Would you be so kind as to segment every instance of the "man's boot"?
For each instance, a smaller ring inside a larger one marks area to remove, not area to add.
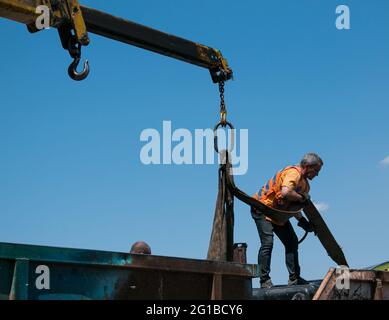
[[[272,283],[271,279],[269,279],[263,282],[261,281],[260,285],[261,289],[269,289],[273,287],[273,283]]]
[[[288,286],[298,285],[302,285],[309,284],[309,282],[304,279],[300,277],[296,277],[295,279],[289,279],[288,282]]]

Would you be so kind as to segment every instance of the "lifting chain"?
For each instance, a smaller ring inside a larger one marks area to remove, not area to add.
[[[225,106],[224,93],[224,86],[225,84],[223,80],[219,82],[219,86],[220,102],[220,124],[224,127],[226,126],[227,120],[226,121],[227,115],[227,111]]]
[[[224,128],[228,126],[229,127],[231,132],[229,153],[230,151],[231,153],[234,148],[235,138],[234,134],[234,129],[233,125],[229,122],[227,120],[227,110],[225,105],[224,92],[224,87],[225,83],[224,80],[220,80],[218,84],[219,84],[220,106],[220,120],[216,126],[214,128],[214,148],[217,153],[219,153],[218,144],[218,140],[217,131],[219,127],[223,127]]]

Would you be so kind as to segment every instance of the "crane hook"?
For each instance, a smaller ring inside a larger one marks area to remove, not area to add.
[[[85,60],[84,64],[83,65],[83,70],[80,72],[77,71],[77,68],[80,62],[80,57],[74,57],[74,58],[73,62],[69,65],[68,69],[68,73],[70,77],[74,80],[79,81],[83,80],[88,76],[90,69],[88,60]]]

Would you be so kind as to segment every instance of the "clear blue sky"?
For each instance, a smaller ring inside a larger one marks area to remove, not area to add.
[[[55,28],[30,35],[23,25],[0,19],[1,48],[0,53],[0,241],[127,252],[132,242],[141,239],[147,241],[155,254],[191,258],[204,258],[207,252],[217,190],[217,165],[144,166],[138,158],[143,143],[138,139],[142,130],[148,128],[162,129],[162,120],[172,120],[173,129],[186,128],[190,130],[213,127],[218,118],[218,93],[208,74],[207,70],[91,34],[91,45],[82,52],[90,61],[92,71],[87,81],[75,82],[69,79],[66,70],[71,58],[61,47]],[[351,267],[359,268],[388,260],[388,193],[389,165],[380,162],[389,156],[388,130],[389,104],[389,1],[363,1],[303,0],[293,1],[143,1],[80,1],[85,4],[160,30],[220,49],[235,72],[235,80],[225,85],[229,120],[238,128],[249,129],[249,169],[246,175],[236,177],[236,184],[251,194],[281,167],[298,162],[305,152],[314,151],[321,155],[325,163],[322,173],[312,184],[312,199],[329,207],[322,213],[344,251]],[[314,236],[310,236],[300,247],[301,275],[309,279],[322,278],[329,267],[335,266]],[[235,212],[235,242],[248,242],[248,262],[256,263],[259,238],[248,208],[237,201]],[[272,263],[272,275],[275,283],[286,283],[287,277],[282,244],[276,239]],[[335,28],[335,7],[341,4],[350,5],[352,30],[340,31]],[[300,237],[303,232],[296,225],[296,231]]]

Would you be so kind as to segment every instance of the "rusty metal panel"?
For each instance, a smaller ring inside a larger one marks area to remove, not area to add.
[[[245,243],[235,243],[233,247],[233,261],[236,262],[243,264],[247,264],[247,244]]]
[[[214,299],[250,299],[252,294],[251,279],[257,275],[256,266],[236,263],[168,257],[88,250],[47,247],[4,243],[0,243],[0,277],[1,281],[0,292],[2,299],[6,299],[10,296],[15,299],[52,300],[124,299],[211,299],[214,291]],[[38,285],[40,275],[38,271],[43,265],[48,271],[48,279],[47,286],[43,288]],[[24,264],[14,262],[28,261],[28,268],[24,268]],[[215,273],[217,276],[217,286],[213,287]]]
[[[337,283],[337,276],[334,269],[330,269],[313,299],[314,300],[389,300],[389,272],[382,271],[360,270],[349,270],[349,288],[337,288],[336,281]]]
[[[330,282],[333,277],[335,270],[334,268],[330,268],[322,282],[319,288],[313,298],[313,300],[322,300],[326,298],[324,297],[328,297],[329,293],[329,292],[332,288],[334,284],[332,281],[330,284]]]
[[[222,291],[223,295],[221,299],[226,300],[252,299],[252,280],[247,278],[244,280],[238,276],[223,276],[222,287]]]

